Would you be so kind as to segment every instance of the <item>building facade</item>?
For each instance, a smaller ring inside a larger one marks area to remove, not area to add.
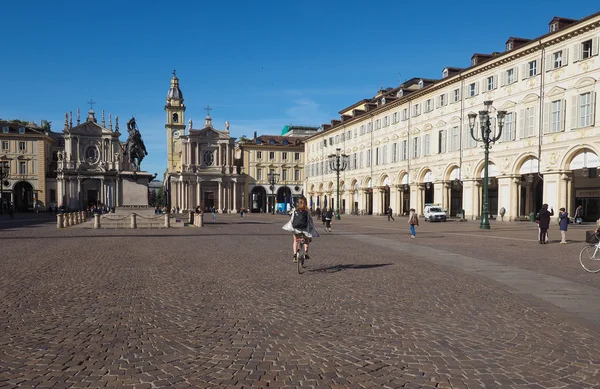
[[[501,136],[490,151],[489,184],[490,213],[494,216],[505,210],[504,220],[518,220],[538,210],[544,202],[557,209],[564,206],[572,214],[577,205],[583,204],[587,220],[600,219],[600,179],[597,174],[600,151],[600,127],[596,119],[598,112],[596,97],[599,90],[600,70],[599,44],[600,36],[600,13],[578,20],[556,18],[550,21],[550,32],[535,39],[509,38],[504,53],[474,54],[468,68],[444,68],[440,80],[414,78],[395,88],[382,89],[372,98],[363,100],[339,112],[341,117],[322,127],[322,131],[306,140],[306,190],[311,202],[320,205],[335,192],[335,173],[328,169],[327,156],[339,148],[349,156],[349,166],[341,175],[341,207],[347,213],[357,211],[380,216],[390,205],[395,213],[404,214],[412,207],[422,214],[425,203],[440,203],[452,216],[464,213],[465,218],[475,219],[481,217],[481,207],[484,154],[481,144],[472,139],[467,115],[484,110],[484,101],[493,101],[494,109],[508,111]],[[473,133],[480,131],[477,123]]]
[[[72,115],[65,114],[65,121],[62,136],[64,143],[64,148],[57,153],[56,186],[58,204],[72,210],[85,209],[93,205],[104,206],[110,208],[121,206],[123,202],[123,172],[130,170],[128,164],[123,157],[123,150],[120,140],[119,124],[117,116],[114,130],[111,116],[107,126],[103,110],[101,124],[97,122],[94,112],[91,108],[86,119],[83,123],[80,119],[79,109],[77,113],[77,121],[74,127]]]
[[[304,163],[304,147],[303,138],[291,136],[279,136],[265,135],[259,136],[255,135],[253,139],[241,139],[239,143],[246,179],[244,192],[248,194],[244,207],[255,213],[260,212],[287,212],[296,201],[298,196],[303,193],[304,177],[303,171]],[[291,132],[285,130],[286,134]]]
[[[4,208],[11,204],[17,211],[44,210],[50,203],[55,202],[56,192],[52,189],[47,187],[46,183],[50,170],[52,159],[52,150],[56,143],[52,137],[50,131],[32,123],[26,124],[14,121],[0,121],[0,163],[3,171],[7,172],[7,176],[0,184],[0,205]]]
[[[179,80],[174,73],[166,102],[165,109],[167,116],[165,127],[167,132],[167,147],[168,163],[165,181],[169,201],[168,208],[174,208],[180,211],[194,210],[198,207],[205,209],[215,208],[221,212],[236,212],[241,209],[244,196],[244,176],[235,162],[235,138],[229,135],[229,123],[225,122],[225,130],[217,130],[213,126],[209,107],[203,128],[194,130],[192,120],[188,121],[187,133],[185,123],[185,108],[183,95],[179,86]]]

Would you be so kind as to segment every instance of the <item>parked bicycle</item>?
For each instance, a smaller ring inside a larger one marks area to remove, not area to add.
[[[594,273],[600,272],[600,231],[596,229],[594,236],[597,243],[591,243],[581,249],[579,256],[579,260],[581,265],[587,272]]]

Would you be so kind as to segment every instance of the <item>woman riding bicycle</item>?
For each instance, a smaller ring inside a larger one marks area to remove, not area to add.
[[[313,221],[309,211],[306,199],[304,196],[299,196],[297,206],[292,214],[290,220],[281,228],[294,233],[293,242],[293,260],[295,263],[298,244],[298,240],[303,234],[306,238],[305,241],[305,259],[309,259],[308,251],[310,242],[312,237],[319,237],[319,235],[313,224]]]

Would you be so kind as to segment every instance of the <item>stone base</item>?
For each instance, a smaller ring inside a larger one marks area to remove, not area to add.
[[[133,213],[144,216],[155,216],[155,208],[151,206],[147,205],[126,205],[120,206],[115,208],[115,215],[129,215]]]

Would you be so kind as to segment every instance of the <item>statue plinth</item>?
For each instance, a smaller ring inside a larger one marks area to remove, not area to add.
[[[143,215],[154,214],[154,207],[148,205],[148,185],[154,176],[147,172],[123,171],[119,173],[121,180],[121,190],[122,198],[120,203],[121,205],[115,209],[115,213],[122,214],[136,213]]]

